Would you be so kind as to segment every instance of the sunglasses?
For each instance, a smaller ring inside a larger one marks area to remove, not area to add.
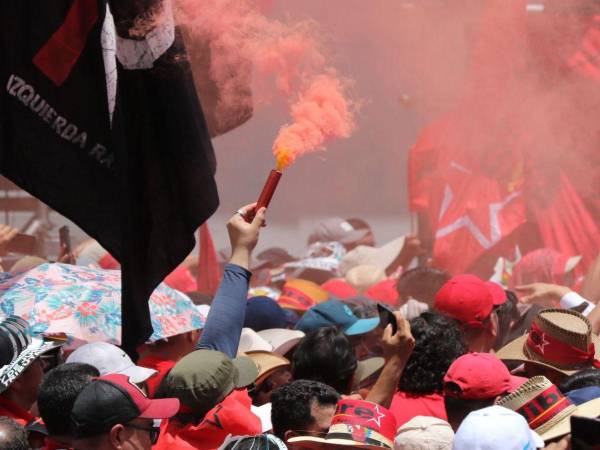
[[[129,424],[124,424],[125,427],[148,432],[150,439],[152,445],[156,444],[158,440],[160,432],[160,427],[155,426],[151,427],[145,427],[137,425]]]

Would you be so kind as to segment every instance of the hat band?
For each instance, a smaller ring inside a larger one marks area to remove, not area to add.
[[[516,410],[520,414],[525,417],[531,429],[538,431],[542,427],[549,423],[553,419],[570,415],[576,408],[574,404],[566,397],[561,393],[555,385],[552,385]]]
[[[595,347],[593,343],[589,344],[587,352],[563,342],[543,331],[535,321],[532,324],[525,346],[528,354],[533,353],[541,360],[553,363],[562,368],[578,368],[590,365],[600,369],[600,361],[595,358]]]
[[[374,429],[359,425],[341,424],[337,424],[331,426],[326,436],[325,440],[336,440],[338,439],[349,440],[363,444],[377,446],[383,448],[393,448],[393,442]]]
[[[284,289],[280,297],[279,302],[284,303],[288,303],[292,305],[297,306],[296,305],[304,307],[308,309],[316,304],[315,300],[311,298],[299,289],[289,286],[283,288]]]

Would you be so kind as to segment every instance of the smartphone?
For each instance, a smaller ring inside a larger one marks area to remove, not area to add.
[[[600,449],[600,420],[598,419],[575,416],[571,416],[570,420],[571,422],[571,446],[572,450],[592,450]]]
[[[7,250],[11,252],[24,254],[31,255],[35,253],[37,245],[37,240],[35,236],[19,233],[8,242],[7,246]]]
[[[71,253],[71,248],[70,231],[69,226],[65,225],[66,226],[62,226],[59,230],[59,239],[60,247],[61,249],[65,248],[66,253]]]
[[[392,325],[392,334],[396,334],[397,330],[397,323],[396,318],[392,310],[388,307],[379,303],[377,305],[380,321],[380,326],[385,329],[389,323]]]

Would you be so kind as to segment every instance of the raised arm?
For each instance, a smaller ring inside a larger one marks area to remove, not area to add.
[[[382,346],[384,350],[384,356],[386,361],[381,373],[366,399],[367,400],[378,404],[384,407],[389,408],[403,372],[405,366],[414,348],[415,340],[411,333],[410,324],[399,312],[394,312],[396,319],[398,328],[396,333],[392,335],[392,328],[389,324],[385,329],[381,341]]]
[[[211,307],[202,336],[197,348],[211,349],[220,351],[232,358],[236,356],[242,328],[244,323],[247,295],[251,273],[249,267],[251,253],[258,241],[260,228],[264,224],[265,214],[265,207],[258,210],[251,224],[246,222],[243,215],[254,211],[255,203],[244,207],[229,220],[227,225],[232,251],[230,261],[226,266],[220,286],[212,303]]]

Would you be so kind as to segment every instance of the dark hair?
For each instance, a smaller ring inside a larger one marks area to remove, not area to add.
[[[510,336],[511,326],[512,323],[518,321],[520,315],[517,307],[518,299],[515,293],[509,290],[505,290],[506,296],[506,301],[502,304],[495,307],[494,310],[498,319],[498,334],[495,342],[493,348],[497,350],[504,346],[507,343]]]
[[[558,387],[563,394],[581,388],[595,386],[600,386],[600,370],[595,368],[589,368],[575,373],[565,378]]]
[[[462,331],[458,322],[452,318],[433,312],[425,312],[410,321],[411,331],[415,341],[415,346],[403,372],[399,385],[400,390],[413,394],[429,394],[442,392],[444,375],[453,361],[467,352],[467,346]]]
[[[311,413],[311,407],[314,401],[319,405],[336,405],[339,399],[339,394],[331,387],[321,382],[309,380],[297,380],[280,387],[273,391],[271,398],[272,407],[271,414],[273,433],[281,439],[284,439],[286,431],[299,431],[306,430],[315,420]]]
[[[444,402],[448,420],[449,422],[455,432],[462,422],[469,413],[493,405],[495,401],[495,398],[481,399],[464,399],[448,396],[444,396]]]
[[[71,431],[70,422],[70,416],[75,400],[84,387],[88,385],[92,377],[98,377],[99,373],[98,369],[88,364],[82,363],[65,363],[51,370],[45,375],[40,387],[38,397],[38,405],[39,411],[50,436],[70,435]]]
[[[0,416],[0,429],[4,429],[6,432],[2,437],[2,433],[0,433],[0,449],[5,450],[29,450],[30,446],[28,440],[27,432],[25,428],[14,420],[5,416]]]
[[[346,335],[335,327],[323,327],[309,332],[300,342],[293,355],[292,364],[292,374],[294,379],[302,379],[319,381],[331,386],[341,393],[348,394],[350,390],[352,379],[357,367],[357,362],[354,351],[350,341]]]
[[[409,296],[417,300],[428,304],[433,305],[436,295],[439,290],[450,278],[449,274],[443,270],[427,267],[419,267],[409,270],[403,273],[398,280],[397,289],[400,295],[405,297]]]

